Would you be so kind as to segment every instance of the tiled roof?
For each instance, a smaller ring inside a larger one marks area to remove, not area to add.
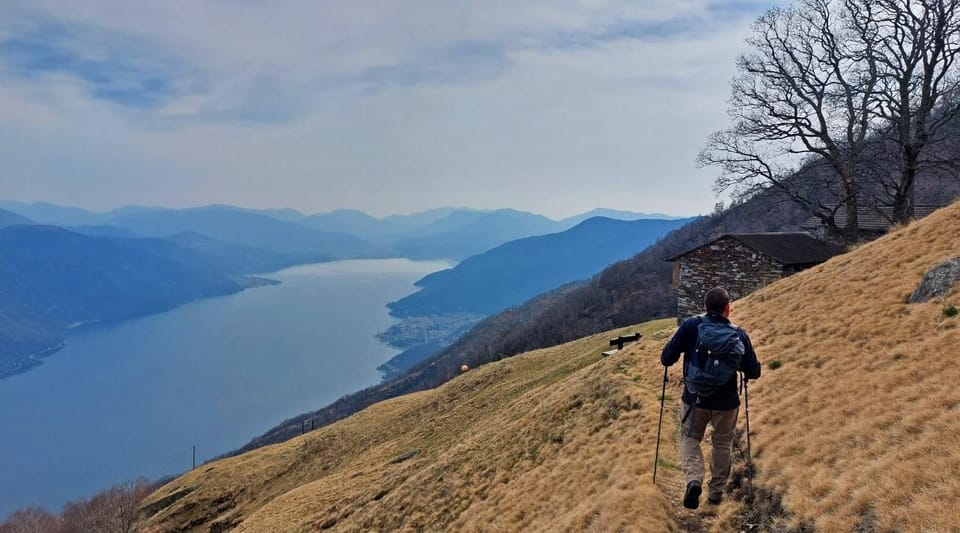
[[[858,227],[862,230],[887,231],[891,225],[890,221],[893,217],[893,208],[889,206],[879,207],[867,206],[858,208]],[[919,219],[924,217],[944,206],[916,205],[914,209],[914,218]],[[838,229],[846,228],[847,218],[845,210],[841,209],[836,212],[835,219]],[[801,227],[805,229],[816,229],[823,225],[818,217],[811,217],[805,221]],[[837,206],[827,206],[831,208]]]
[[[793,265],[821,263],[843,251],[838,245],[819,240],[804,232],[778,232],[774,233],[756,233],[730,234],[724,235],[707,243],[685,251],[666,260],[672,261],[719,240],[728,237],[735,239],[752,249],[765,255],[787,266]]]

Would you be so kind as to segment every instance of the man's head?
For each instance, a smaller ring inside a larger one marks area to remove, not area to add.
[[[727,291],[721,287],[716,287],[707,291],[704,297],[704,305],[707,312],[719,314],[723,316],[729,316],[730,310],[730,297]]]

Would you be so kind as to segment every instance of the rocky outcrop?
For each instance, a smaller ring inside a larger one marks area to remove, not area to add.
[[[960,281],[960,257],[956,257],[938,265],[926,273],[912,294],[909,299],[909,303],[919,303],[926,302],[932,299],[944,296]]]

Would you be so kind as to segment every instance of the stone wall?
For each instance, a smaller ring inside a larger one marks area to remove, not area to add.
[[[763,254],[759,253],[730,237],[725,237],[693,251],[676,260],[679,264],[678,305],[678,322],[686,318],[703,312],[703,298],[706,291],[714,287],[721,286],[727,289],[733,300],[743,297],[768,284],[778,280],[784,275],[783,265]]]

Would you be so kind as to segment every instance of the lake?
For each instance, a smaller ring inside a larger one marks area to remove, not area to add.
[[[190,469],[194,444],[198,463],[239,447],[286,418],[325,406],[343,395],[379,382],[377,366],[399,352],[373,338],[395,322],[384,305],[415,291],[414,281],[449,264],[392,259],[343,261],[295,267],[267,275],[283,284],[250,289],[233,295],[202,300],[162,313],[116,323],[80,327],[66,338],[66,347],[29,372],[0,380],[0,522],[11,510],[26,505],[40,505],[55,513],[66,501],[88,496],[115,483],[143,476],[152,479]]]

